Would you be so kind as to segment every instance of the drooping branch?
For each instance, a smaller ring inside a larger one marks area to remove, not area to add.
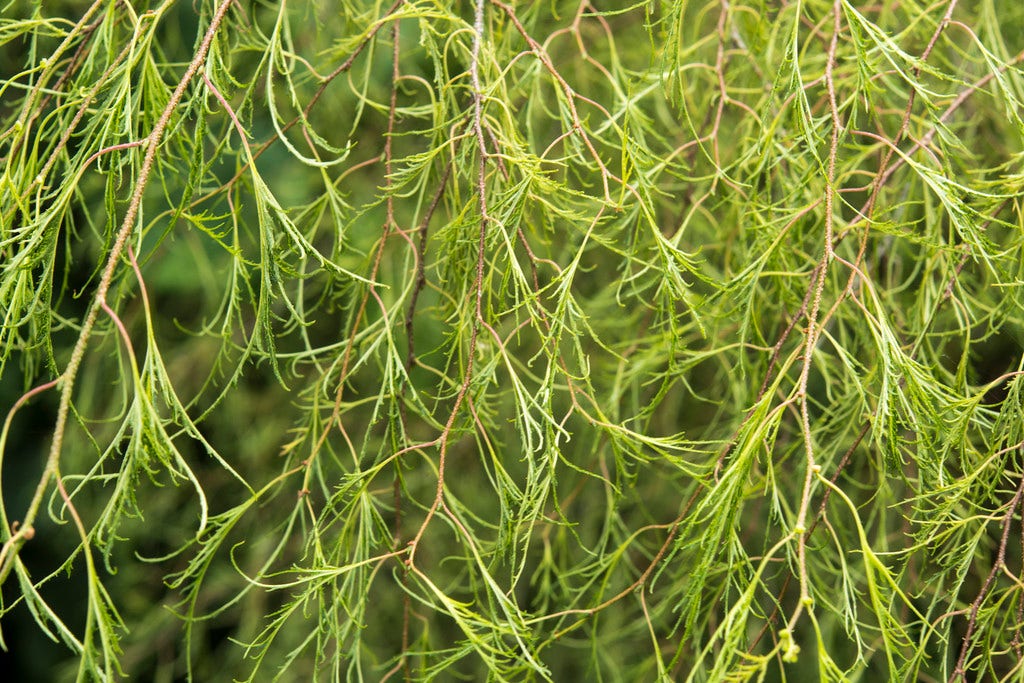
[[[71,400],[79,370],[99,312],[107,305],[106,296],[115,276],[125,245],[136,227],[136,221],[157,155],[157,151],[165,131],[194,77],[205,62],[210,47],[233,0],[222,0],[216,9],[193,59],[189,64],[153,128],[145,139],[144,156],[122,222],[109,251],[95,292],[67,365],[59,378],[60,397],[51,445],[42,474],[25,514],[20,522],[22,531],[31,530],[47,490],[58,470]],[[4,583],[17,557],[17,550],[12,537],[4,543],[4,564],[0,565],[0,586]]]

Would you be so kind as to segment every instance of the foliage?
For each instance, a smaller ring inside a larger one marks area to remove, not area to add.
[[[0,88],[0,389],[4,398],[0,627],[13,656],[58,680],[681,680],[1022,680],[1024,449],[1021,185],[1024,5],[991,0],[871,3],[848,0],[650,0],[237,2],[8,1],[0,21],[3,79]]]

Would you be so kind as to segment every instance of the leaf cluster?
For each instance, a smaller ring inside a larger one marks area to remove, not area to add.
[[[0,636],[12,659],[55,680],[480,680],[509,681],[1020,680],[1024,666],[1024,445],[1021,154],[1024,143],[1024,9],[994,0],[884,3],[651,0],[647,2],[440,0],[9,2],[0,17],[0,394],[6,416],[0,436]]]

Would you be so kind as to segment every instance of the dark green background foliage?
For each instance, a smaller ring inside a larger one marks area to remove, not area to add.
[[[1024,4],[1013,2],[532,1],[44,2],[9,1],[0,20],[0,403],[4,407],[0,629],[18,680],[600,680],[1024,680],[1022,529],[1022,188]]]

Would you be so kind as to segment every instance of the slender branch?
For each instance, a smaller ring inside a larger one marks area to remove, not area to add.
[[[53,437],[43,472],[22,521],[22,527],[32,527],[47,489],[58,468],[75,381],[99,312],[106,304],[106,296],[114,277],[124,246],[135,228],[136,221],[155,160],[158,146],[171,119],[193,78],[205,61],[210,46],[224,17],[234,0],[221,0],[200,45],[152,130],[146,138],[146,147],[142,163],[123,220],[108,254],[96,291],[67,365],[59,380],[61,391]],[[7,551],[0,569],[0,586],[6,580],[17,554],[17,548],[7,549],[10,539],[4,544]]]
[[[480,325],[483,320],[483,288],[487,230],[490,219],[488,213],[486,173],[488,159],[483,124],[484,96],[480,76],[481,49],[484,39],[484,5],[487,0],[475,0],[474,27],[470,66],[470,77],[472,89],[472,128],[477,145],[476,190],[478,211],[480,215],[477,242],[477,250],[473,288],[474,312],[463,377],[447,420],[437,441],[439,452],[437,470],[437,485],[434,499],[413,539],[409,544],[408,566],[414,567],[415,554],[421,539],[436,512],[444,505],[445,480],[448,449],[453,429],[473,377],[473,371]]]
[[[1006,568],[1006,555],[1011,528],[1014,517],[1024,513],[1024,507],[1021,503],[1024,499],[1024,476],[1022,476],[1015,493],[1013,497],[1006,506],[1006,513],[1001,521],[1002,533],[994,562],[978,594],[972,603],[968,615],[968,624],[962,640],[961,648],[954,670],[948,679],[948,683],[954,683],[959,680],[964,680],[967,672],[965,668],[967,656],[970,650],[977,623],[978,614],[995,581],[996,576]]]
[[[813,482],[820,468],[816,461],[814,441],[810,422],[807,387],[813,360],[813,355],[820,333],[818,316],[828,274],[828,266],[833,257],[835,174],[840,131],[842,127],[838,112],[834,81],[836,54],[841,28],[841,0],[835,0],[833,7],[833,31],[827,55],[825,83],[828,96],[830,117],[832,122],[824,203],[824,253],[815,274],[811,304],[808,314],[802,365],[798,383],[797,399],[800,415],[800,422],[806,461],[803,487],[794,532],[797,538],[797,561],[800,589],[800,601],[789,621],[787,629],[792,632],[803,609],[811,607],[814,602],[810,592],[810,579],[807,566],[807,517],[811,502]]]

